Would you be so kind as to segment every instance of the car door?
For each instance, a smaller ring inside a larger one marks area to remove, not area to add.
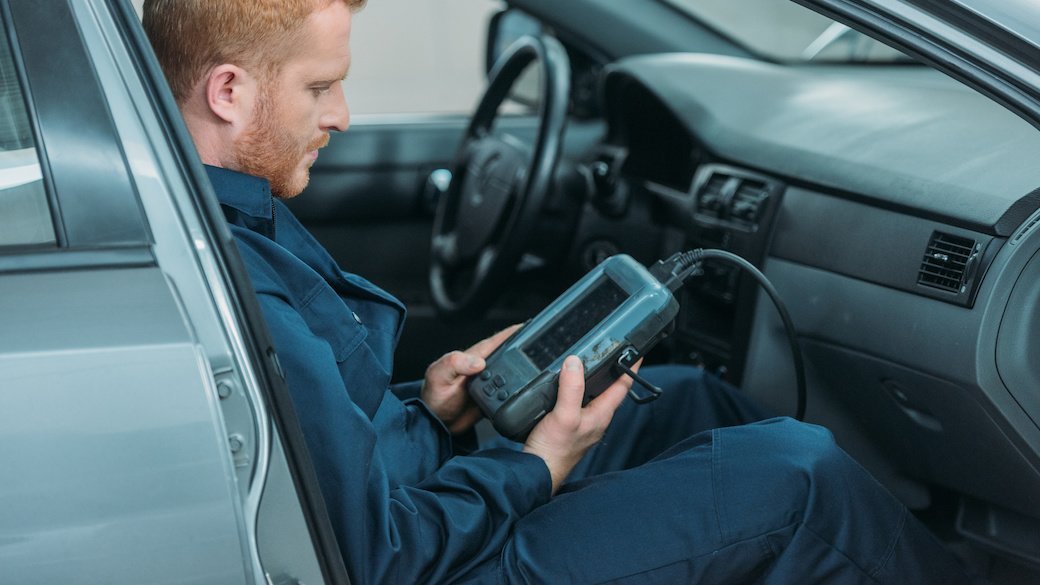
[[[0,1],[0,395],[0,519],[0,565],[5,583],[214,583],[347,582],[306,462],[266,335],[215,200],[130,4],[115,0],[37,2]]]

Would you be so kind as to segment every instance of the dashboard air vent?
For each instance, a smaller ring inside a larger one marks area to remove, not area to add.
[[[973,260],[978,251],[978,245],[976,241],[971,239],[936,231],[932,236],[927,247],[918,276],[918,284],[958,294],[964,291],[965,284],[965,278],[969,265]]]
[[[699,200],[698,207],[699,211],[716,217],[720,217],[725,206],[726,200],[725,188],[732,177],[719,173],[715,173],[709,178],[699,194]]]
[[[689,191],[693,196],[693,220],[700,225],[712,229],[718,228],[746,233],[755,233],[775,214],[773,200],[779,197],[783,189],[783,185],[771,178],[745,169],[718,164],[707,164],[701,166],[697,171]]]
[[[731,214],[733,218],[752,223],[757,221],[762,204],[768,199],[768,188],[765,183],[752,180],[744,180],[737,189],[732,202]]]
[[[1034,216],[1032,220],[1029,223],[1019,230],[1018,234],[1014,236],[1012,240],[1012,244],[1016,244],[1020,241],[1036,227],[1040,222],[1040,214]]]

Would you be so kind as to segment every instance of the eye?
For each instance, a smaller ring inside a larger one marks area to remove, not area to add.
[[[312,87],[311,90],[315,97],[318,97],[325,94],[329,92],[331,88],[331,84],[326,84],[328,85],[324,85],[316,86]]]

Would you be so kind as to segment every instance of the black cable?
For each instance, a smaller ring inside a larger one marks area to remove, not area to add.
[[[795,418],[800,421],[804,419],[806,407],[806,383],[804,369],[804,362],[794,326],[789,314],[778,293],[763,273],[752,264],[740,256],[723,250],[711,249],[697,249],[675,254],[666,260],[659,261],[650,268],[650,272],[661,282],[674,292],[690,277],[700,272],[703,261],[711,258],[731,263],[743,269],[754,277],[758,284],[765,290],[780,314],[790,346],[795,369],[797,385],[797,402]]]
[[[697,249],[688,251],[676,253],[666,259],[657,262],[647,270],[660,282],[669,288],[673,293],[684,284],[686,279],[699,270],[704,249]]]

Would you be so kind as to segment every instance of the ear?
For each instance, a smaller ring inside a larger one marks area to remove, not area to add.
[[[231,64],[222,64],[212,69],[206,77],[204,86],[206,103],[213,115],[231,126],[232,133],[236,133],[247,128],[250,122],[257,93],[257,84],[255,78],[242,68]]]

